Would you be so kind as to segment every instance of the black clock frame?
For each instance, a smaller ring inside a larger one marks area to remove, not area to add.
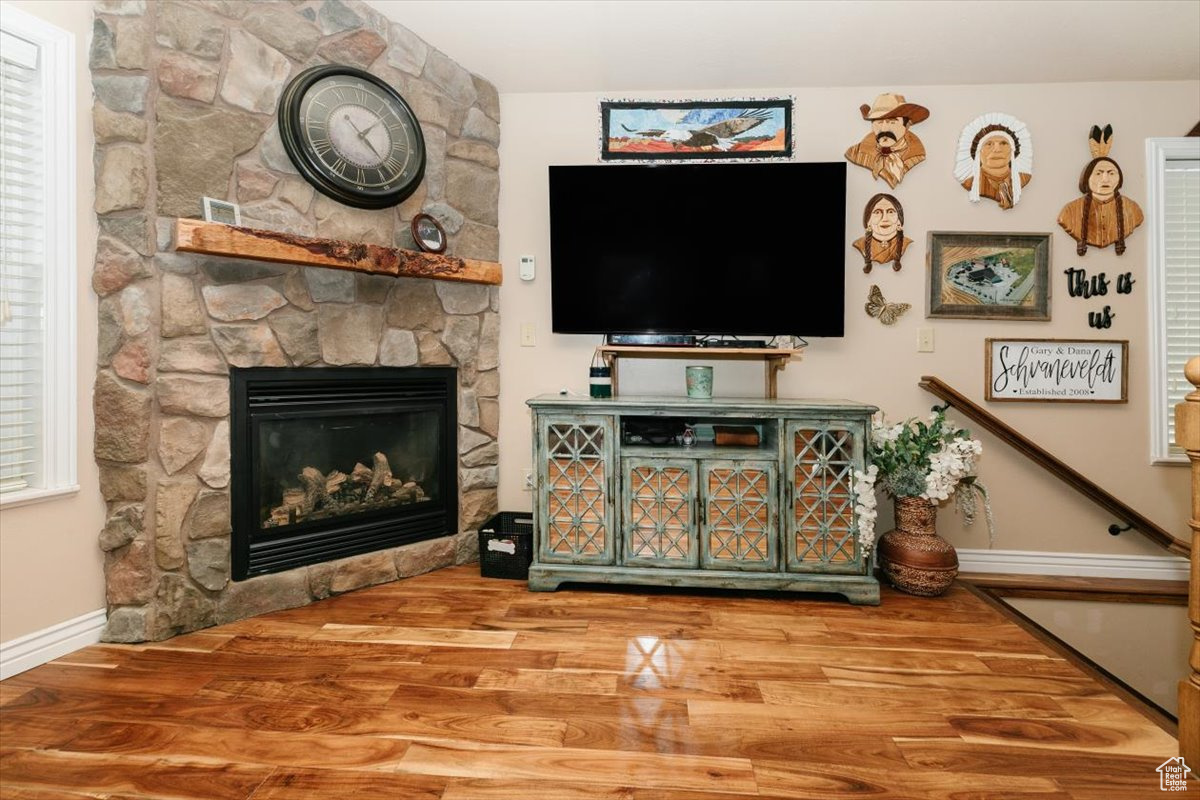
[[[354,207],[368,209],[381,209],[396,206],[415,192],[423,179],[426,166],[426,148],[419,121],[409,105],[397,91],[383,80],[358,68],[341,65],[321,65],[305,70],[289,83],[281,97],[278,110],[279,131],[284,148],[293,164],[304,178],[319,191],[338,202]],[[399,105],[413,120],[412,136],[415,147],[419,148],[420,163],[414,175],[402,185],[386,191],[365,191],[330,172],[309,144],[305,135],[300,115],[303,98],[314,84],[323,79],[334,75],[358,78],[374,85],[392,101]]]

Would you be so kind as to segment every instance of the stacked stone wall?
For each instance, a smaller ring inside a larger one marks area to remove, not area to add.
[[[174,253],[171,238],[175,217],[201,217],[202,196],[239,202],[245,226],[390,246],[413,247],[409,222],[420,211],[436,216],[449,234],[448,254],[497,261],[499,103],[496,89],[402,27],[355,0],[270,1],[202,0],[98,0],[91,48],[99,234],[93,284],[99,299],[99,363],[94,395],[97,458],[108,515],[99,543],[105,554],[109,642],[154,640],[476,558],[475,530],[496,509],[498,406],[498,289],[493,287],[390,277]],[[229,366],[453,365],[459,369],[460,529],[440,539],[235,583],[230,581]],[[308,66],[337,62],[364,68],[398,88],[420,119],[429,154],[425,179],[415,194],[395,209],[372,211],[349,208],[315,192],[296,172],[283,150],[274,116],[286,82]]]

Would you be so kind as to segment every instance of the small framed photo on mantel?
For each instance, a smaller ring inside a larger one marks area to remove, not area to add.
[[[234,226],[241,226],[240,207],[235,203],[205,196],[203,199],[204,221]]]
[[[1127,403],[1128,340],[1011,339],[985,339],[985,400],[989,402],[1050,402]]]

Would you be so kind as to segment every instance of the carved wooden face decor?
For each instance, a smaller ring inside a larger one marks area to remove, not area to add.
[[[1008,114],[993,112],[980,116],[964,127],[959,140],[954,176],[968,192],[971,202],[978,202],[983,197],[993,200],[1004,209],[1010,209],[1020,201],[1022,189],[1030,182],[1032,175],[1032,145],[1030,133],[1024,123]]]
[[[1077,243],[1077,255],[1086,255],[1088,245],[1101,248],[1115,244],[1115,253],[1120,256],[1126,251],[1126,236],[1143,223],[1144,216],[1138,204],[1120,193],[1123,182],[1123,173],[1116,161],[1109,157],[1112,144],[1112,126],[1107,124],[1103,130],[1098,126],[1092,126],[1089,138],[1089,146],[1092,157],[1081,173],[1078,187],[1081,196],[1065,205],[1058,218],[1058,223]]]
[[[882,193],[872,196],[864,208],[863,217],[864,236],[851,243],[863,256],[864,261],[863,272],[870,273],[874,263],[882,264],[891,261],[894,272],[901,269],[901,257],[912,241],[903,235],[904,211],[898,199],[891,194]]]
[[[878,96],[873,105],[861,105],[860,110],[864,120],[871,122],[871,131],[859,142],[848,149],[845,154],[846,160],[870,170],[875,178],[885,180],[891,188],[895,188],[908,170],[925,160],[925,149],[919,138],[909,129],[929,117],[928,109],[906,101],[903,95],[886,93]]]

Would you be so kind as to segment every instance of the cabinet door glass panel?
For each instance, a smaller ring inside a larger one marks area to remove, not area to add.
[[[695,462],[646,462],[630,459],[625,461],[626,493],[624,533],[625,537],[624,562],[667,567],[694,567],[697,563],[695,523],[693,508],[695,485]]]
[[[611,458],[611,423],[547,421],[543,429],[546,457],[542,485],[546,495],[544,507],[547,511],[542,556],[549,560],[588,563],[612,563],[612,547],[608,465]]]
[[[793,508],[789,522],[788,557],[789,569],[818,570],[834,572],[855,572],[861,570],[861,559],[857,544],[857,533],[852,490],[852,470],[861,466],[861,444],[854,431],[836,426],[795,423],[789,426],[789,454],[792,462]]]
[[[720,463],[708,462],[703,465],[704,484],[704,566],[721,569],[774,569],[776,562],[775,543],[776,537],[775,466],[767,463]]]

